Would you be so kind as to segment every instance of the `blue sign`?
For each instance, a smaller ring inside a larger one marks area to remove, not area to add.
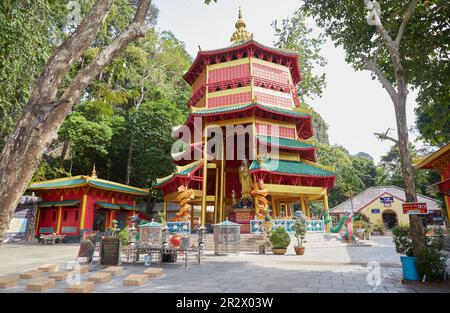
[[[383,203],[389,203],[394,202],[394,198],[391,196],[388,196],[384,197],[380,197],[380,202]]]
[[[371,210],[372,214],[380,214],[380,209],[373,209]]]

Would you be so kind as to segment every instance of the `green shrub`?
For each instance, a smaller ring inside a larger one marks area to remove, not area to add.
[[[430,281],[434,282],[446,280],[446,266],[447,256],[440,253],[433,247],[427,247],[422,250],[420,254],[417,258],[417,270],[421,278],[425,275],[426,281]]]
[[[273,248],[280,249],[284,249],[288,247],[290,243],[290,237],[284,227],[278,227],[274,230],[273,230],[271,234],[269,239],[271,243]]]
[[[411,236],[410,227],[405,225],[400,225],[402,226],[396,226],[392,229],[393,239],[394,244],[395,242],[396,251],[397,253],[402,254],[408,256],[414,256]]]
[[[385,227],[383,223],[379,221],[378,221],[374,223],[372,227],[372,232],[376,232],[380,234],[380,235],[384,235],[385,233]]]
[[[417,257],[417,270],[421,278],[425,275],[426,281],[442,281],[446,279],[446,264],[447,256],[438,252],[443,248],[444,242],[443,244],[444,235],[442,230],[436,230],[433,235],[425,237],[425,247]],[[414,256],[414,253],[412,243],[410,227],[406,225],[397,226],[392,229],[394,242],[398,253],[410,256]]]
[[[125,228],[119,232],[119,237],[122,244],[123,245],[128,245],[130,242],[130,237],[129,230],[127,227]]]
[[[295,231],[295,237],[297,238],[298,246],[298,247],[302,247],[303,240],[305,239],[305,235],[307,230],[307,228],[306,224],[299,220],[297,220],[293,227]]]

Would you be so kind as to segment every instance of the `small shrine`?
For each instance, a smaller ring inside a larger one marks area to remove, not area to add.
[[[122,184],[98,178],[94,167],[91,176],[81,175],[31,183],[28,190],[35,192],[43,200],[38,205],[35,236],[55,234],[78,238],[86,231],[92,231],[107,232],[113,221],[117,221],[118,228],[122,229],[128,226],[133,216],[140,215],[136,205],[136,198],[148,195],[148,190]]]

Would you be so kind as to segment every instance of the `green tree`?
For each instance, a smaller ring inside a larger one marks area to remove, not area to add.
[[[109,45],[102,47],[97,56],[88,64],[71,72],[71,69],[94,41],[111,9],[114,0],[97,0],[92,6],[89,12],[71,34],[53,51],[32,89],[28,102],[17,121],[13,131],[7,140],[0,156],[0,201],[2,205],[0,212],[0,241],[5,232],[8,224],[21,196],[24,192],[38,167],[44,153],[50,146],[54,140],[61,125],[73,107],[83,96],[87,87],[100,75],[102,71],[125,47],[136,39],[144,36],[147,30],[147,15],[150,10],[151,0],[139,0],[133,19],[121,32],[116,35]]]
[[[432,5],[418,0],[387,0],[376,2],[370,0],[358,1],[354,0],[340,1],[309,0],[302,2],[301,9],[309,16],[315,18],[317,25],[322,27],[335,43],[342,46],[346,52],[346,60],[359,70],[369,70],[374,78],[378,79],[390,97],[395,110],[398,144],[405,190],[406,200],[410,202],[416,202],[417,198],[410,155],[408,149],[409,139],[406,118],[406,102],[409,88],[414,87],[422,88],[432,83],[433,78],[424,73],[429,69],[438,69],[427,65],[449,58],[445,52],[448,42],[444,33],[448,31],[448,6],[444,0],[434,1]],[[410,215],[411,230],[415,254],[419,255],[424,246],[424,241],[422,225],[418,216]]]
[[[301,72],[302,76],[302,80],[297,89],[300,99],[308,98],[320,97],[324,88],[326,87],[325,74],[318,75],[313,71],[326,65],[326,60],[320,53],[321,47],[325,40],[323,34],[312,35],[312,29],[306,24],[305,17],[300,9],[294,13],[292,18],[283,19],[281,22],[275,21],[271,24],[274,28],[277,39],[274,44],[279,48],[292,50],[298,53]]]
[[[66,5],[68,1],[50,0],[5,0],[0,2],[0,122],[0,151],[2,150],[6,139],[12,130],[16,121],[29,98],[32,90],[32,85],[40,74],[46,61],[56,46],[65,36],[64,29],[66,22],[67,10]]]

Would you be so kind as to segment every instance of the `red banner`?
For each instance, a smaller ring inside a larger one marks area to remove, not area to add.
[[[403,213],[406,214],[428,214],[427,204],[425,203],[403,203]]]

